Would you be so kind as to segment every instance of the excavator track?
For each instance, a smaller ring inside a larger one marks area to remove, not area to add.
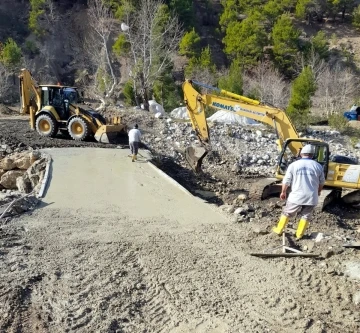
[[[341,198],[341,189],[335,188],[326,188],[322,190],[320,195],[318,199],[318,205],[316,206],[316,210],[319,211],[323,211],[325,207],[331,203],[335,200],[337,200]]]
[[[281,192],[281,184],[279,184],[279,180],[275,178],[265,178],[260,180],[253,183],[249,190],[249,198],[256,201],[259,201],[267,198],[272,194]]]

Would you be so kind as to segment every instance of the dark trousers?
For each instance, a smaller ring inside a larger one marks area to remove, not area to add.
[[[136,155],[138,154],[139,144],[139,142],[138,142],[134,141],[136,142],[131,142],[129,143],[131,152],[131,154]]]

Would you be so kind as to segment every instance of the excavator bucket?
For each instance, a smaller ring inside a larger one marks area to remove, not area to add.
[[[197,173],[201,171],[202,161],[204,157],[208,154],[208,151],[203,147],[190,146],[185,149],[185,158],[187,162],[188,162],[192,169],[194,169]]]
[[[115,139],[120,135],[118,134],[126,133],[126,129],[124,125],[118,124],[120,125],[104,125],[100,126],[94,135],[95,140],[102,143],[111,143],[115,141]]]

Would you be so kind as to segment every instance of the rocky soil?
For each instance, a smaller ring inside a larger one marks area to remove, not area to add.
[[[197,313],[199,317],[221,315],[229,322],[238,323],[238,330],[222,328],[219,332],[340,332],[358,332],[360,328],[359,308],[360,304],[360,263],[358,250],[344,247],[345,243],[358,241],[360,237],[360,211],[354,207],[349,207],[340,202],[333,204],[324,211],[317,211],[310,226],[308,235],[295,243],[290,235],[287,240],[290,246],[308,252],[320,254],[318,259],[258,259],[257,265],[268,265],[283,272],[284,280],[290,279],[300,286],[299,290],[290,287],[276,299],[267,296],[263,289],[263,307],[260,301],[252,306],[243,306],[244,315],[236,317],[231,305],[235,302],[233,297],[225,300],[218,283],[233,284],[230,272],[243,265],[249,269],[255,269],[251,265],[240,262],[239,252],[253,253],[277,246],[281,241],[270,232],[280,214],[283,203],[275,197],[265,201],[253,202],[247,196],[249,188],[253,182],[265,177],[272,176],[277,154],[274,135],[271,129],[260,126],[235,126],[211,123],[212,150],[203,162],[203,174],[196,175],[189,167],[183,157],[183,149],[190,144],[197,144],[189,124],[169,119],[157,119],[143,111],[120,111],[124,121],[130,126],[137,123],[142,131],[144,144],[154,155],[153,162],[192,193],[217,206],[228,219],[228,225],[214,226],[209,229],[200,228],[198,233],[186,232],[174,238],[169,235],[153,235],[146,246],[139,247],[127,241],[119,243],[117,254],[108,247],[102,249],[101,271],[105,273],[112,264],[105,258],[116,256],[131,268],[125,270],[127,275],[121,277],[122,271],[116,271],[109,279],[104,281],[106,288],[114,288],[116,283],[125,295],[123,307],[117,308],[112,295],[97,311],[105,311],[110,304],[114,313],[122,313],[121,319],[109,323],[108,332],[146,332],[146,306],[153,304],[162,314],[150,320],[158,320],[159,328],[149,331],[159,331],[171,321],[171,314],[181,312],[183,316]],[[59,276],[46,276],[39,270],[27,277],[29,283],[22,289],[8,290],[5,285],[0,288],[0,294],[5,295],[8,317],[0,321],[0,327],[10,332],[21,331],[21,321],[28,323],[31,318],[37,330],[47,332],[53,320],[64,317],[57,311],[67,305],[56,303],[55,298],[47,303],[48,318],[37,318],[38,309],[32,305],[29,312],[28,295],[33,292],[38,292],[37,283],[60,284]],[[0,119],[0,140],[3,157],[29,147],[33,149],[49,147],[115,147],[126,148],[126,137],[112,145],[100,145],[95,142],[78,143],[60,136],[54,139],[40,138],[36,133],[29,130],[27,121],[20,119]],[[26,265],[25,257],[30,253],[42,256],[40,243],[29,249],[23,243],[25,232],[19,223],[0,219],[0,261],[4,270],[16,265],[15,272],[19,271],[21,265]],[[329,142],[332,154],[346,155],[357,160],[360,154],[357,148],[353,148],[349,138],[327,128],[313,128],[303,135]],[[78,272],[78,279],[71,288],[80,292],[73,306],[69,331],[82,331],[81,323],[91,319],[91,312],[76,312],[76,307],[83,297],[80,290],[84,289],[92,270]],[[224,258],[213,264],[199,253],[186,251],[187,244],[197,241]],[[159,284],[148,271],[156,268],[163,282],[170,275],[179,276],[176,283],[159,288]],[[203,275],[195,277],[177,269],[192,270],[188,263],[188,257],[197,262],[203,269]],[[207,292],[214,304],[209,308],[201,280],[211,278],[216,288]],[[91,249],[80,242],[71,255],[77,260]],[[205,332],[218,326],[214,322],[201,326],[200,332]],[[241,294],[234,286],[232,293],[251,302],[252,298],[247,294]],[[151,290],[155,295],[148,303],[143,296],[144,291]],[[174,332],[190,332],[196,329],[181,325]],[[248,315],[259,319],[251,323],[238,321]],[[191,297],[194,307],[185,308],[182,301]],[[215,274],[220,263],[225,272],[222,277]],[[61,251],[54,246],[54,255],[61,261]],[[176,271],[169,255],[177,258]],[[64,271],[74,269],[69,261]],[[289,227],[296,228],[296,220],[290,222]],[[257,284],[261,285],[262,277],[258,276]],[[199,289],[190,290],[195,283]],[[27,309],[22,316],[21,307]],[[147,265],[141,260],[147,258]],[[268,309],[264,315],[263,308]]]

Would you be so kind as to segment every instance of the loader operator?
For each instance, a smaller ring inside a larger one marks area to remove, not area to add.
[[[322,166],[316,161],[312,159],[315,151],[315,147],[308,144],[301,149],[301,159],[290,164],[282,181],[282,191],[280,195],[280,200],[285,200],[288,187],[291,187],[291,191],[277,226],[272,229],[276,234],[281,235],[283,232],[288,222],[289,218],[295,216],[295,214],[301,215],[296,232],[296,238],[298,239],[302,238],[308,225],[311,214],[318,203],[318,198],[325,183],[325,179]]]
[[[128,134],[129,138],[129,144],[131,152],[132,158],[132,162],[134,162],[137,160],[137,156],[140,142],[141,142],[141,133],[138,129],[138,125],[136,123],[134,127],[134,128],[130,130]]]

